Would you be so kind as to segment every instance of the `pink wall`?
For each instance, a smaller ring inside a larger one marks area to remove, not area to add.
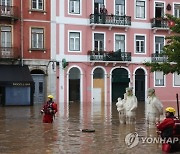
[[[144,20],[135,19],[135,14],[134,16],[135,9],[134,5],[135,0],[126,0],[126,15],[131,16],[131,20],[134,25],[141,25],[142,23],[147,25],[147,27],[141,29],[139,28],[134,28],[131,26],[125,32],[125,28],[113,27],[109,31],[109,27],[97,27],[96,26],[94,30],[90,25],[84,25],[72,24],[74,25],[65,24],[65,30],[64,32],[65,36],[64,40],[65,44],[64,45],[65,49],[64,51],[65,55],[87,55],[88,50],[93,50],[93,33],[97,32],[97,33],[101,32],[105,34],[105,41],[106,51],[114,50],[114,33],[121,33],[126,35],[126,51],[131,52],[132,58],[139,58],[146,57],[150,58],[152,53],[154,53],[154,39],[156,35],[165,36],[172,35],[172,33],[169,34],[170,31],[166,30],[159,30],[155,32],[153,29],[150,29],[151,24],[151,20],[154,16],[154,8],[155,0],[146,0],[146,19]],[[154,87],[154,77],[154,73],[151,73],[149,68],[147,68],[141,64],[137,64],[131,63],[126,67],[130,72],[131,81],[133,78],[133,74],[136,68],[140,66],[144,68],[147,72],[147,88],[151,87],[155,88],[157,96],[164,102],[169,101],[167,102],[176,101],[175,94],[180,92],[180,87],[173,87],[173,78],[172,74],[167,75],[165,82],[165,87]],[[112,68],[113,68],[112,63],[106,67],[105,64],[97,63],[93,67],[89,62],[77,63],[71,62],[68,67],[70,67],[74,65],[78,65],[82,70],[83,76],[83,101],[88,104],[91,100],[91,92],[87,90],[91,85],[91,75],[92,69],[96,66],[103,66],[107,73],[109,74]],[[68,31],[81,31],[82,37],[82,52],[68,52]],[[65,2],[64,13],[65,17],[69,17],[69,19],[73,18],[77,18],[78,20],[83,19],[89,19],[89,15],[93,12],[93,1],[86,1],[82,0],[82,6],[81,15],[68,15],[68,1],[63,1]],[[135,48],[135,44],[134,37],[135,39],[135,34],[146,35],[146,54],[134,54]],[[159,2],[165,2],[165,7],[166,13],[172,13],[173,7],[173,0],[167,0],[165,1],[156,1]],[[114,13],[114,1],[110,1],[106,0],[106,7],[108,11],[108,14]],[[110,101],[110,81],[108,77],[107,82],[107,100]],[[171,11],[166,11],[166,7],[169,2],[172,7]],[[65,101],[67,97],[67,91],[65,87]],[[125,64],[117,64],[119,67]],[[65,84],[67,83],[65,74]],[[59,9],[56,14],[59,15]],[[62,47],[56,46],[60,49]],[[131,84],[135,82],[134,80]]]

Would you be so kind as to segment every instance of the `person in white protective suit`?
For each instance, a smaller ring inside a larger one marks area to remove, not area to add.
[[[154,126],[155,128],[155,124],[159,122],[160,122],[160,115],[163,115],[163,106],[161,101],[156,97],[155,93],[155,89],[151,88],[150,87],[147,91],[147,96],[148,94],[146,102],[146,118],[148,126],[148,127],[152,127]]]
[[[133,95],[133,89],[131,86],[130,88],[126,88],[126,92],[124,96],[125,105],[126,121],[127,124],[131,124],[135,123],[136,118],[134,117],[136,117],[137,101],[137,97]]]
[[[119,113],[119,118],[120,124],[125,124],[126,120],[125,111],[124,102],[125,104],[124,99],[122,100],[119,96],[118,100],[117,104],[116,102],[117,110]]]

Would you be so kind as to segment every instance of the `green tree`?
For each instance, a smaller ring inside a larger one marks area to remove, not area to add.
[[[177,72],[179,75],[180,73],[180,18],[173,17],[172,15],[167,14],[167,19],[169,23],[173,23],[172,26],[168,27],[170,28],[172,32],[170,36],[166,36],[167,43],[168,44],[164,46],[162,55],[166,56],[168,57],[166,62],[160,62],[162,63],[154,62],[145,62],[144,65],[151,68],[151,72],[158,71],[163,71],[165,75],[166,74]]]

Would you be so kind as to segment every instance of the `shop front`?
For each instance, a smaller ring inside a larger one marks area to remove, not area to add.
[[[6,106],[15,105],[33,105],[33,99],[34,83],[29,70],[28,66],[12,65],[0,65],[0,105]]]

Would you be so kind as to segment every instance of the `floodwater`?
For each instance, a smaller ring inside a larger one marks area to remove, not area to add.
[[[40,112],[42,105],[26,106],[22,107],[18,106],[14,107],[0,107],[0,154],[132,154],[130,153],[137,154],[141,153],[144,154],[158,154],[162,153],[161,150],[161,144],[155,143],[149,143],[152,141],[148,138],[148,143],[144,143],[140,140],[137,146],[129,147],[125,142],[125,137],[130,133],[137,133],[139,137],[145,138],[147,137],[151,138],[153,137],[157,137],[155,128],[147,129],[144,118],[144,104],[143,102],[138,105],[138,108],[136,120],[136,124],[132,125],[120,125],[118,115],[115,104],[111,106],[94,106],[92,110],[88,105],[81,110],[82,106],[78,103],[72,103],[67,107],[60,108],[60,109],[56,116],[53,124],[46,124],[42,123],[42,116]],[[82,132],[82,129],[94,129],[96,132]]]

